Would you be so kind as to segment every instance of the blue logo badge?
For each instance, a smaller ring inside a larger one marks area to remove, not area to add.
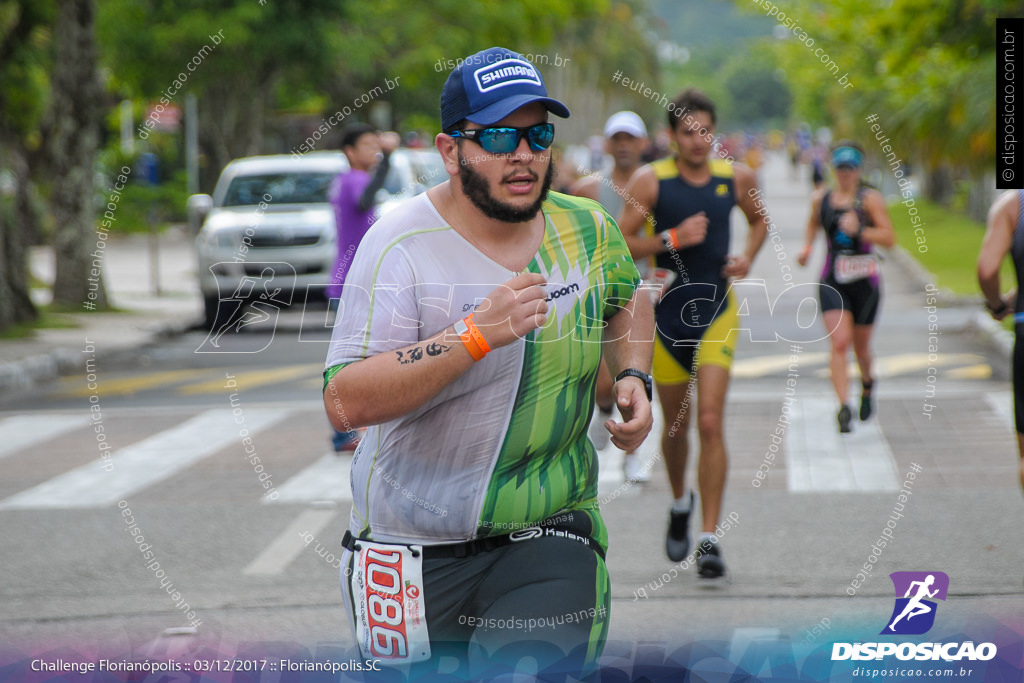
[[[936,571],[926,572],[894,572],[889,575],[893,582],[896,596],[894,608],[887,625],[880,634],[915,635],[923,634],[932,628],[936,613],[937,603],[932,600],[946,600],[949,583],[948,574]]]

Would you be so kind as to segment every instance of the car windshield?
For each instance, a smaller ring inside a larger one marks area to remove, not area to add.
[[[275,204],[304,204],[328,202],[328,189],[337,173],[278,173],[272,174],[239,176],[233,179],[225,195],[223,207],[257,205],[262,201]],[[269,195],[269,199],[263,195]]]
[[[383,188],[389,195],[399,195],[407,190],[403,181],[408,175],[402,171],[406,170],[398,165],[392,165],[389,170],[384,182]]]
[[[416,156],[416,164],[417,181],[428,188],[438,185],[449,178],[444,162],[439,154],[420,154]]]
[[[392,157],[393,161],[382,188],[391,196],[404,196],[417,193],[439,184],[449,178],[439,153],[411,153],[400,157]]]

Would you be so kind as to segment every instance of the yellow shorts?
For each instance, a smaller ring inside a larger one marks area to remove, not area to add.
[[[705,330],[699,343],[668,347],[659,334],[655,341],[652,365],[652,374],[655,382],[665,385],[676,385],[688,382],[691,377],[691,371],[704,365],[713,365],[729,370],[732,366],[737,337],[734,331],[738,324],[738,310],[734,298],[730,295],[727,299],[726,308]]]

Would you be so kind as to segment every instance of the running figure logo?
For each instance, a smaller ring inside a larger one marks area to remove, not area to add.
[[[217,323],[194,353],[257,353],[267,348],[273,340],[280,308],[290,306],[296,279],[296,271],[291,264],[284,262],[250,262],[243,264],[246,272],[259,272],[258,276],[243,274],[237,282],[227,278],[217,278],[218,290],[223,286],[234,287],[222,291],[218,303]],[[270,322],[260,328],[269,331],[269,338],[261,335],[232,344],[230,352],[221,348],[222,338],[229,332],[238,333],[247,327]],[[211,270],[223,264],[211,265]],[[228,291],[233,292],[228,296],[223,295]]]
[[[894,585],[896,596],[895,605],[887,626],[880,634],[917,635],[923,634],[932,628],[936,613],[937,603],[930,599],[946,600],[949,583],[949,576],[942,572],[933,571],[929,572],[893,572],[890,576]]]

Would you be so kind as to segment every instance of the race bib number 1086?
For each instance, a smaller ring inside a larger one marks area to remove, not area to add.
[[[423,600],[422,553],[420,547],[374,543],[359,539],[351,579],[352,594],[355,609],[356,635],[363,656],[396,664],[414,663],[430,658],[430,648]]]

